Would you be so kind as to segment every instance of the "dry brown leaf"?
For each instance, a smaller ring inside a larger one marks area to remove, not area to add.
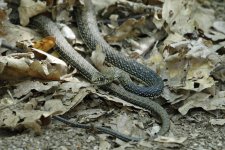
[[[118,120],[116,122],[117,129],[115,130],[119,130],[118,131],[127,135],[130,135],[133,130],[132,125],[133,127],[133,124],[131,118],[125,113],[118,115],[118,117],[114,119]]]
[[[38,103],[36,99],[31,99],[31,100],[24,104],[24,110],[33,110],[37,107]]]
[[[56,87],[60,84],[59,83],[58,81],[50,81],[46,82],[34,81],[27,80],[22,82],[21,82],[15,85],[16,87],[16,89],[14,89],[14,97],[17,97],[18,98],[29,93],[31,90],[35,90],[41,92],[43,92],[55,87]]]
[[[20,24],[24,26],[28,25],[29,23],[29,19],[34,16],[41,13],[45,12],[47,10],[46,5],[44,2],[39,1],[35,2],[32,0],[21,0],[20,5],[18,9],[20,18]]]
[[[0,71],[1,69],[0,79],[6,80],[15,79],[13,80],[23,78],[28,76],[27,73],[29,69],[29,63],[31,63],[31,60],[28,58],[15,58],[8,56],[0,56]],[[33,56],[31,55],[30,55],[31,57]]]
[[[67,73],[67,71],[68,67],[66,63],[60,59],[49,54],[38,49],[32,48],[33,52],[37,52],[34,54],[38,54],[40,56],[44,56],[45,60],[44,62],[46,63],[42,63],[38,62],[39,64],[43,66],[46,65],[46,71],[43,75],[47,76],[47,79],[57,80],[62,78],[61,77]],[[31,69],[36,70],[36,68],[34,67]],[[39,71],[43,70],[45,69],[42,69]],[[37,71],[38,73],[38,70]]]
[[[109,126],[114,130],[124,134],[127,135],[129,135],[135,137],[142,137],[144,138],[146,134],[146,130],[144,130],[144,126],[143,123],[138,120],[136,120],[132,119],[132,115],[131,115],[127,113],[120,113],[114,118],[110,121],[110,124],[106,124]]]
[[[186,78],[185,84],[182,88],[181,86],[180,89],[192,90],[197,91],[199,92],[203,90],[214,86],[215,84],[215,82],[213,78],[211,77],[210,76],[211,71],[213,70],[213,66],[211,66],[210,62],[206,61],[207,60],[195,59],[191,59],[191,61],[189,61],[190,68],[187,73]]]
[[[73,90],[77,91],[76,93],[72,92],[72,97],[65,101],[63,97],[67,95],[62,95],[63,99],[53,99],[50,97],[43,97],[45,96],[37,97],[32,99],[26,103],[21,103],[14,105],[16,101],[6,98],[2,99],[0,104],[0,108],[5,108],[1,110],[0,117],[0,128],[5,127],[13,129],[31,129],[35,134],[40,135],[41,133],[41,126],[47,125],[51,122],[50,119],[51,115],[56,115],[63,114],[71,109],[81,102],[89,93],[94,93],[95,89],[88,84],[83,83],[78,80],[77,84],[81,83]],[[32,90],[37,90],[35,91],[47,93],[51,92],[52,88],[55,88],[59,86],[59,82],[55,81],[49,82],[31,81],[27,81],[22,82],[17,84],[17,85],[13,92],[13,97],[20,97],[26,94]],[[65,89],[64,93],[70,93],[68,84],[66,87],[64,86]],[[4,106],[11,106],[13,105],[15,109],[9,109]],[[44,101],[44,106],[40,105],[40,102],[42,105]]]
[[[96,109],[92,108],[92,109],[85,110],[81,110],[76,113],[76,115],[79,119],[79,122],[82,123],[86,123],[97,119],[106,114],[107,112],[101,109]]]
[[[197,1],[175,0],[171,1],[169,0],[165,0],[163,7],[162,16],[164,20],[168,23],[170,30],[176,33],[183,35],[187,33],[192,33],[195,29],[196,27],[201,29],[204,31],[208,31],[208,30],[211,26],[213,23],[215,17],[214,16],[214,11],[211,9],[207,9],[200,6]]]
[[[99,150],[109,150],[111,146],[111,144],[104,139],[101,139],[100,137]]]
[[[223,63],[222,63],[216,67],[213,71],[212,74],[215,78],[224,82],[225,80],[225,64]]]
[[[46,37],[40,40],[36,41],[33,42],[34,46],[33,44],[33,48],[39,49],[44,51],[47,52],[55,46],[55,37],[49,36]]]
[[[213,27],[216,28],[214,29],[225,34],[225,21],[216,21],[213,23]]]
[[[30,77],[34,77],[43,79],[56,80],[60,80],[61,77],[67,73],[67,66],[65,62],[42,51],[36,49],[32,49],[40,55],[45,56],[45,60],[40,61],[34,60],[33,61],[34,56],[33,53],[25,53],[22,55],[21,53],[10,55],[12,56],[0,56],[0,79],[8,80],[12,79],[16,80],[18,79]]]
[[[221,125],[221,126],[225,125],[225,119],[210,119],[210,121],[209,122],[213,125]]]
[[[155,139],[153,140],[155,141],[165,143],[172,143],[183,144],[187,139],[187,137],[168,137],[160,136]]]
[[[68,91],[70,90],[75,93],[76,92],[77,92],[82,88],[88,87],[92,84],[88,83],[90,82],[82,81],[77,80],[79,79],[73,78],[73,80],[68,81],[70,82],[65,82],[60,85],[59,88],[60,89],[64,91]]]
[[[179,36],[174,35],[165,40],[165,42],[167,45],[164,50],[164,57],[166,62],[166,66],[164,69],[162,76],[168,80],[168,84],[172,86],[173,88],[178,89],[192,90],[197,91],[201,91],[207,88],[212,88],[215,84],[214,79],[210,77],[211,73],[215,66],[218,61],[219,55],[212,50],[212,45],[206,45],[205,41],[200,38],[198,41],[188,40],[180,40],[183,38]],[[179,37],[180,41],[174,41]],[[208,59],[212,56],[213,59]]]
[[[116,34],[110,35],[108,35],[105,37],[106,41],[111,42],[116,42],[121,41],[127,38],[128,36],[129,38],[132,37],[136,36],[141,33],[140,32],[138,28],[143,25],[145,24],[145,17],[142,17],[142,18],[138,20],[134,19],[129,19],[126,21],[121,25],[117,28],[116,29],[114,32]]]
[[[218,31],[210,30],[209,31],[205,33],[205,36],[213,41],[217,41],[222,40],[220,41],[225,40],[225,34]]]
[[[188,97],[186,96],[189,96],[189,92],[188,91],[186,92],[181,93],[181,92],[177,94],[173,92],[170,91],[168,87],[165,87],[163,93],[162,92],[162,97],[168,101],[169,102],[173,104],[174,103],[176,103],[182,100],[184,100]]]
[[[162,74],[160,73],[161,69],[165,68],[165,64],[166,65],[164,61],[163,62],[163,57],[161,53],[159,52],[157,48],[153,48],[151,54],[151,55],[148,60],[146,60],[147,65],[153,70],[157,72],[158,74]]]
[[[92,52],[91,58],[90,58],[93,63],[97,68],[101,70],[102,67],[103,69],[106,55],[105,54],[99,44],[98,46],[97,44],[96,49],[96,50]]]
[[[69,110],[63,105],[63,104],[61,100],[57,99],[50,99],[52,100],[47,100],[45,103],[44,107],[43,108],[44,110],[52,112],[56,114],[63,114],[67,111]]]
[[[210,94],[199,92],[201,93],[196,93],[191,96],[185,101],[184,102],[185,104],[178,109],[181,114],[183,115],[187,114],[188,111],[192,108],[200,107],[207,111],[212,110],[216,110],[220,109],[224,110],[225,108],[225,91],[220,91],[212,98],[210,98]]]
[[[63,102],[63,105],[66,107],[67,111],[73,108],[77,105],[82,101],[83,101],[84,98],[91,93],[95,93],[95,91],[96,93],[95,88],[91,87],[87,87],[85,88],[81,88],[78,93],[76,93],[75,97],[73,92],[72,96],[73,94],[73,97],[72,98],[67,100]]]
[[[29,128],[35,131],[35,134],[40,134],[41,130],[39,129],[41,129],[40,125],[41,125],[40,119],[42,116],[47,117],[54,113],[52,112],[36,110],[15,110],[5,109],[1,112],[0,117],[0,127],[6,127],[14,129],[23,127],[25,128]]]
[[[30,40],[35,38],[33,37],[38,38],[40,38],[40,34],[39,34],[33,30],[29,28],[24,27],[16,25],[13,24],[8,21],[6,22],[4,22],[4,29],[6,30],[3,30],[7,33],[4,37],[4,41],[5,40],[7,44],[13,47],[15,47],[17,43],[20,43],[22,41],[27,41],[27,43],[31,43]],[[9,52],[7,53],[11,53],[13,52],[8,50],[10,49],[1,48],[0,50],[0,54],[4,52],[5,51]],[[19,47],[22,48],[24,47]]]

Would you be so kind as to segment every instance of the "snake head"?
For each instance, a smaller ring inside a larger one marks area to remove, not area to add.
[[[98,78],[93,78],[92,83],[94,83],[94,84],[99,86],[104,85],[105,85],[112,82],[114,80],[110,80],[112,79],[106,77],[102,75],[100,76],[96,77]]]

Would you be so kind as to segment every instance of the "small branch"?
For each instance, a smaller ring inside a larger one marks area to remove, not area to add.
[[[9,105],[1,107],[0,110],[1,111],[7,108],[14,106],[27,99],[34,94],[31,92],[30,92],[22,98],[17,101],[16,103]],[[8,89],[7,92],[12,100],[15,101],[15,100],[12,95],[10,91]]]

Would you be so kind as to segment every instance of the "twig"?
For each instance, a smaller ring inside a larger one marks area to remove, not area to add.
[[[34,94],[31,92],[30,91],[27,95],[17,101],[16,103],[9,105],[1,107],[0,110],[1,111],[12,106],[14,106],[21,102],[25,100]],[[15,100],[12,95],[10,91],[8,89],[7,91],[10,97],[14,102]]]
[[[14,50],[18,52],[23,52],[24,50],[20,48],[10,45],[4,41],[2,41],[0,46],[4,48],[11,49],[9,50]]]

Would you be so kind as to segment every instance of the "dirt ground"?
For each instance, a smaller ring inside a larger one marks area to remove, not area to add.
[[[51,125],[44,127],[40,136],[35,135],[32,131],[28,130],[21,132],[16,132],[3,129],[0,130],[0,149],[15,149],[19,150],[28,149],[36,149],[51,150],[55,149],[60,150],[91,150],[89,149],[98,150],[137,150],[147,150],[151,149],[156,150],[179,149],[184,150],[220,150],[225,149],[225,125],[213,125],[210,123],[210,119],[220,118],[224,118],[225,112],[221,110],[208,111],[198,108],[191,109],[184,117],[178,112],[176,107],[169,104],[162,105],[166,109],[170,116],[171,122],[171,127],[169,132],[164,137],[172,137],[165,140],[174,140],[174,142],[169,142],[161,140],[157,141],[151,139],[147,139],[138,143],[127,143],[117,139],[108,135],[96,133],[95,132],[77,128],[73,128],[63,124],[53,119]],[[144,125],[148,124],[153,125],[158,123],[154,118],[147,113],[140,110],[130,110],[130,107],[123,107],[112,102],[108,102],[96,95],[92,96],[87,96],[84,101],[77,107],[85,110],[92,109],[99,109],[111,112],[98,118],[94,118],[94,123],[100,124],[104,121],[109,122],[120,115],[123,116],[127,116],[137,122],[143,122]],[[224,6],[225,1],[216,0],[212,6],[216,12],[216,16],[225,19],[225,10]],[[76,115],[72,109],[67,115],[67,117],[72,117]]]
[[[106,149],[123,150],[123,149],[130,150],[144,150],[153,149],[157,150],[162,149],[172,149],[191,150],[189,149],[198,150],[220,150],[224,149],[225,139],[224,132],[225,134],[225,126],[214,126],[209,123],[210,118],[216,118],[214,117],[224,116],[224,114],[218,111],[209,113],[200,109],[196,109],[191,111],[191,112],[184,116],[175,111],[173,112],[169,112],[171,119],[171,127],[170,131],[166,135],[172,135],[176,137],[184,137],[187,139],[182,143],[172,143],[156,142],[149,140],[147,140],[138,144],[134,143],[126,143],[119,140],[112,138],[104,139],[108,136],[101,134],[97,134],[90,131],[86,131],[82,129],[69,127],[57,121],[53,121],[51,125],[45,128],[41,136],[35,136],[34,133],[30,132],[15,133],[3,130],[1,130],[1,140],[0,138],[1,149],[56,149],[64,150],[68,149],[87,150],[93,149],[96,150],[100,149],[102,150]],[[117,111],[121,111],[117,107]],[[106,117],[110,118],[113,116],[108,116]],[[85,105],[86,103],[80,104]]]

